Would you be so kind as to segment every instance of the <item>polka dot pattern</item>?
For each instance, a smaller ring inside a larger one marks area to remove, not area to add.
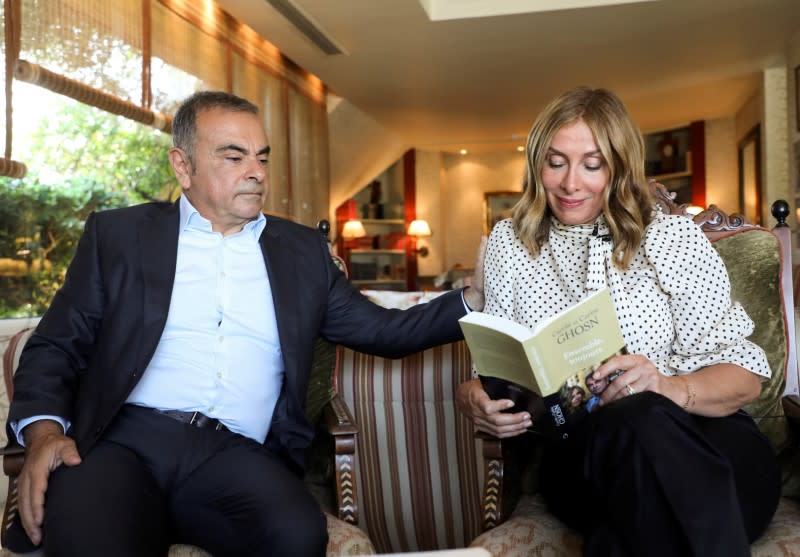
[[[771,372],[762,349],[745,339],[753,332],[753,323],[739,304],[731,302],[729,278],[724,264],[702,231],[687,217],[664,214],[656,210],[653,221],[646,229],[644,239],[628,269],[621,271],[612,264],[612,245],[602,215],[592,224],[569,226],[553,221],[549,236],[537,258],[530,255],[514,232],[511,219],[499,222],[491,232],[485,260],[485,312],[502,316],[532,328],[539,322],[571,306],[602,287],[608,285],[629,353],[645,354],[666,375],[689,373],[714,363],[734,363],[764,377],[769,377]]]

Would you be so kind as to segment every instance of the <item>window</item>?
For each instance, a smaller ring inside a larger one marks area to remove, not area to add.
[[[270,197],[264,209],[311,225],[327,215],[327,145],[325,87],[320,80],[288,61],[275,47],[209,1],[170,0],[24,0],[0,3],[0,17],[6,40],[0,42],[2,60],[10,58],[16,68],[10,100],[13,110],[0,124],[12,134],[0,163],[0,213],[0,318],[39,315],[45,310],[63,278],[89,212],[177,196],[179,189],[168,163],[170,117],[181,100],[200,89],[229,90],[258,104],[272,145]],[[0,106],[6,106],[5,87],[0,87]],[[292,180],[302,181],[302,188],[292,191]]]
[[[166,155],[172,136],[123,117],[114,115],[35,86],[17,82],[14,86],[14,112],[27,115],[15,121],[15,154],[28,165],[28,174],[22,179],[0,178],[0,318],[40,315],[46,308],[63,278],[83,228],[83,223],[91,211],[124,206],[156,199],[168,199],[177,195],[178,187],[169,167]]]

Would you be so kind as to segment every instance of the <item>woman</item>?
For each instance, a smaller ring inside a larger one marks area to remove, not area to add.
[[[741,407],[759,396],[761,381],[771,375],[763,350],[746,340],[754,326],[740,305],[732,303],[725,266],[701,231],[687,217],[663,215],[652,202],[644,173],[644,139],[618,98],[606,89],[577,88],[558,97],[540,114],[527,139],[527,187],[511,218],[500,222],[492,230],[485,262],[485,310],[531,327],[607,285],[610,290],[629,353],[613,357],[594,371],[596,380],[606,382],[612,374],[622,371],[600,394],[600,405],[564,440],[547,440],[539,481],[550,510],[567,523],[585,533],[584,555],[689,555],[722,556],[749,555],[749,544],[765,530],[777,506],[781,479],[769,444]],[[507,400],[491,401],[477,379],[460,385],[457,404],[481,429],[500,437],[517,436],[533,425],[529,413],[502,413],[513,405]]]

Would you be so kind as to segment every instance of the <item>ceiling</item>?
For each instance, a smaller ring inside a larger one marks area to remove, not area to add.
[[[222,8],[260,33],[300,66],[321,78],[335,95],[342,96],[404,142],[418,148],[443,150],[504,148],[522,143],[539,109],[559,92],[577,85],[603,86],[619,93],[644,132],[672,127],[693,121],[733,115],[759,89],[763,68],[783,64],[789,37],[800,30],[800,0],[614,0],[216,0]],[[291,4],[347,53],[327,56],[272,6]]]

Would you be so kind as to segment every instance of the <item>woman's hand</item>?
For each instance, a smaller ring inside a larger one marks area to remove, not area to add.
[[[673,376],[666,376],[660,373],[653,362],[643,355],[623,355],[611,358],[595,370],[594,377],[600,381],[607,381],[616,373],[620,373],[614,380],[609,382],[604,391],[599,395],[602,405],[640,392],[651,391],[663,395],[691,413],[712,417],[725,416],[731,414],[758,397],[761,391],[761,377],[735,364],[725,363],[714,364],[685,375]]]
[[[473,421],[477,429],[500,438],[512,437],[523,433],[533,425],[529,412],[505,413],[501,412],[513,407],[514,403],[509,399],[491,400],[478,379],[474,379],[461,384],[458,388],[456,396],[456,403],[459,410]]]
[[[602,405],[641,392],[650,391],[662,394],[680,405],[683,401],[678,402],[682,393],[682,386],[674,384],[671,377],[664,376],[646,356],[639,354],[616,356],[608,360],[594,372],[594,378],[604,381],[613,378],[600,396]],[[614,378],[615,373],[619,374]]]

